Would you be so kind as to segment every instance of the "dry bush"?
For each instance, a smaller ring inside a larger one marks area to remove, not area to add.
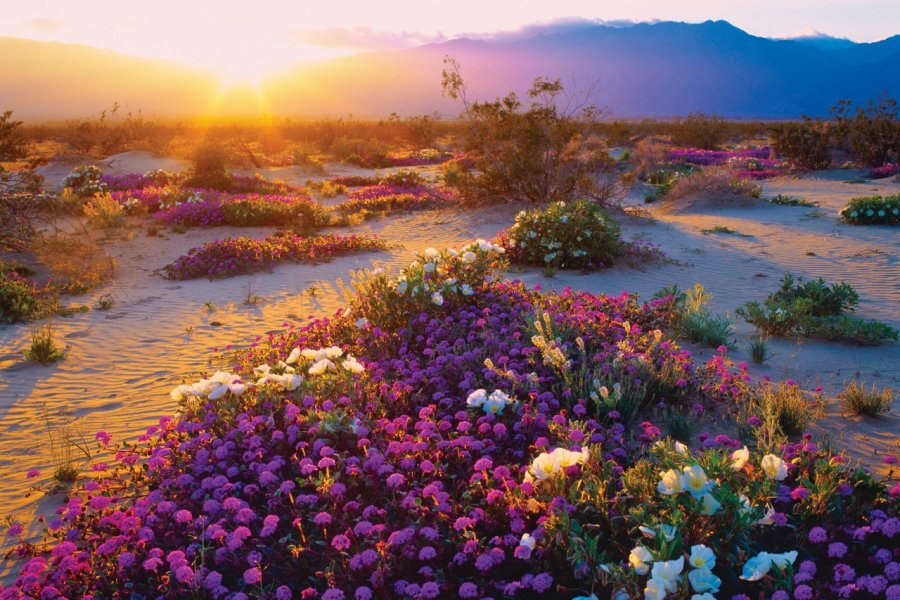
[[[92,226],[105,229],[113,229],[122,225],[125,217],[125,213],[121,204],[113,198],[109,192],[96,194],[83,206],[83,212]]]
[[[733,171],[724,167],[713,167],[694,172],[686,176],[677,178],[665,198],[668,205],[691,197],[708,196],[733,197],[758,198],[760,191],[759,186],[748,180],[738,178]]]
[[[635,165],[634,171],[639,178],[644,178],[650,173],[659,169],[666,163],[667,155],[667,147],[650,139],[642,139],[636,144],[632,154],[632,159]]]
[[[115,264],[112,258],[86,232],[77,234],[57,232],[36,239],[33,245],[33,251],[38,262],[48,268],[57,288],[63,293],[83,293],[95,288],[113,276]]]

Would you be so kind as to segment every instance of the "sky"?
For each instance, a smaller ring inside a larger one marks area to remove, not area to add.
[[[900,33],[900,0],[858,0],[854,2],[829,0],[693,0],[684,3],[671,0],[553,0],[348,0],[157,0],[148,3],[135,0],[0,0],[0,36],[84,44],[132,55],[176,61],[213,72],[225,81],[254,81],[283,70],[293,64],[370,50],[400,48],[465,36],[472,37],[513,36],[542,31],[572,27],[585,22],[615,22],[669,20],[692,22],[723,19],[751,34],[768,37],[789,37],[814,31],[862,42],[876,41]]]

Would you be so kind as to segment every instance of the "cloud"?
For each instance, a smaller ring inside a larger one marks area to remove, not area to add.
[[[344,48],[365,51],[398,49],[445,41],[449,38],[442,34],[427,34],[416,32],[397,32],[375,31],[368,27],[357,27],[352,29],[342,28],[332,28],[317,30],[306,30],[295,33],[295,39],[304,44],[333,48]]]
[[[34,32],[47,33],[55,33],[65,28],[65,23],[56,19],[49,17],[35,17],[25,22],[25,28]]]
[[[516,29],[491,33],[465,34],[461,36],[481,40],[502,42],[529,39],[541,35],[565,34],[598,27],[624,28],[633,26],[639,22],[630,20],[611,20],[591,19],[580,17],[567,17],[525,25]]]

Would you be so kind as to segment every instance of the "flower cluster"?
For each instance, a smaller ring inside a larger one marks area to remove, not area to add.
[[[500,244],[506,249],[511,261],[515,263],[534,264],[554,268],[575,268],[591,270],[610,266],[623,249],[618,228],[596,203],[582,200],[574,202],[557,202],[542,210],[523,211],[518,214],[513,225],[500,235]]]
[[[424,185],[402,185],[381,183],[377,185],[367,186],[348,192],[348,199],[337,206],[337,210],[345,214],[387,214],[396,212],[416,210],[424,210],[448,206],[448,199],[452,200],[452,196],[448,196],[445,190],[436,190]]]
[[[698,166],[720,166],[736,162],[746,164],[751,160],[758,164],[767,164],[760,161],[767,161],[772,153],[772,149],[767,147],[725,151],[715,150],[707,150],[696,148],[673,148],[668,150],[668,161]]]
[[[391,152],[386,155],[386,160],[391,166],[398,167],[404,167],[441,164],[457,156],[453,153],[439,150],[432,148],[424,148],[426,149],[413,150],[402,152]]]
[[[116,191],[137,190],[149,187],[163,187],[176,184],[181,180],[181,175],[160,169],[156,169],[142,174],[138,173],[130,173],[119,175],[103,175],[102,180],[107,185],[109,190]]]
[[[67,175],[64,181],[64,187],[69,188],[80,198],[92,197],[94,194],[106,192],[109,188],[103,180],[103,174],[100,168],[93,165],[80,165]]]
[[[386,249],[386,243],[372,236],[332,234],[308,237],[286,232],[259,239],[241,237],[227,238],[207,243],[201,247],[193,248],[186,254],[161,269],[163,275],[169,279],[181,280],[205,277],[212,279],[231,277],[236,275],[272,269],[276,263],[285,262],[317,263],[328,261],[338,256],[352,253]]]
[[[853,198],[840,212],[841,218],[848,223],[858,225],[871,225],[875,224],[900,225],[900,194],[883,197],[879,196]]]
[[[896,174],[900,174],[900,164],[896,163],[887,163],[879,167],[870,168],[869,177],[873,179],[880,179],[889,177]]]
[[[328,213],[321,205],[304,195],[274,195],[206,193],[195,194],[182,201],[162,210],[153,216],[157,221],[166,225],[195,226],[215,226],[220,225],[243,226],[287,226],[294,225],[316,228],[328,224],[330,220]]]

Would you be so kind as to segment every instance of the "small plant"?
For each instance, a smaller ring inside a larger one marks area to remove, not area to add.
[[[664,423],[669,435],[674,439],[689,445],[697,427],[697,416],[692,412],[683,408],[678,408],[672,407],[666,413],[664,419]]]
[[[542,271],[542,273],[543,277],[548,278],[554,278],[555,276],[555,271],[552,267],[548,266],[546,266]]]
[[[184,328],[185,334],[188,337],[192,337],[193,331],[193,326],[187,326]]]
[[[186,185],[193,187],[226,190],[230,190],[234,182],[226,167],[229,159],[229,154],[220,144],[208,143],[197,149],[192,158],[193,166]]]
[[[111,309],[114,305],[114,300],[111,294],[104,294],[99,298],[95,307],[98,310],[107,310]]]
[[[734,343],[733,335],[734,321],[728,315],[716,315],[709,312],[707,305],[712,296],[706,292],[702,284],[698,283],[683,296],[676,296],[679,315],[675,325],[678,336],[692,342],[715,348],[722,346],[733,347]]]
[[[258,304],[262,302],[263,298],[257,294],[253,292],[252,286],[252,282],[248,282],[246,288],[246,295],[244,301],[244,305],[254,305]]]
[[[771,353],[768,342],[765,338],[761,337],[751,342],[749,350],[752,362],[756,364],[763,364],[771,357]]]
[[[715,194],[727,197],[759,197],[761,188],[750,180],[737,177],[735,173],[726,167],[712,167],[695,171],[685,176],[676,178],[665,197],[667,202],[672,203],[690,197],[702,194]]]
[[[753,237],[750,235],[741,233],[736,230],[730,228],[726,226],[717,225],[709,229],[701,229],[701,231],[704,235],[711,234],[717,234],[736,235],[740,237]]]
[[[306,290],[307,295],[311,298],[315,298],[318,297],[319,289],[316,285],[310,285]]]
[[[794,206],[813,207],[818,206],[818,203],[795,197],[779,194],[769,200],[770,203],[782,206]]]
[[[840,216],[845,222],[856,225],[886,224],[895,226],[900,225],[900,194],[885,197],[879,196],[853,198],[840,212]]]
[[[216,311],[217,310],[217,306],[214,302],[210,300],[205,302],[204,305],[206,307],[207,311],[211,313]]]
[[[854,414],[858,415],[862,414],[877,417],[884,416],[890,412],[896,392],[887,386],[879,390],[874,383],[868,388],[857,381],[853,381],[845,386],[839,396],[844,407]]]
[[[155,237],[159,235],[160,231],[159,227],[155,225],[148,225],[146,231],[146,235],[149,237]]]
[[[57,347],[54,340],[52,325],[50,322],[37,326],[32,331],[32,342],[30,348],[26,351],[25,356],[26,360],[37,362],[46,365],[59,361],[64,357],[65,353],[64,349]]]

